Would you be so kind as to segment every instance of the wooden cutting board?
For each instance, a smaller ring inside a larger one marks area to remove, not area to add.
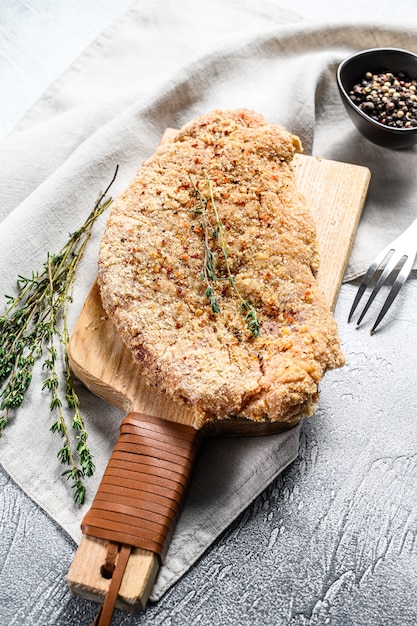
[[[103,310],[97,285],[94,283],[70,341],[70,359],[74,373],[94,393],[127,412],[133,411],[186,424],[192,424],[191,414],[185,407],[175,404],[165,395],[146,385],[139,365],[135,364],[119,338],[112,323]],[[294,163],[298,187],[304,194],[315,218],[321,250],[321,263],[318,279],[333,310],[365,199],[370,179],[370,171],[364,167],[297,154]],[[109,541],[84,535],[68,574],[68,583],[72,592],[85,598],[101,602],[109,588],[110,580],[102,575]],[[130,555],[120,588],[116,606],[129,611],[144,609],[160,564],[154,553],[135,547]],[[282,429],[281,425],[256,425],[229,420],[228,427],[235,434],[267,434]]]

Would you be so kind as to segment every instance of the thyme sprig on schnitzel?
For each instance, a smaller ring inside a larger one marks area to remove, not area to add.
[[[243,297],[238,288],[230,266],[228,251],[225,242],[223,232],[224,228],[222,223],[217,205],[214,198],[212,182],[206,171],[205,173],[208,189],[208,198],[203,194],[191,177],[192,191],[196,201],[191,211],[195,215],[200,216],[200,227],[204,234],[204,253],[203,266],[200,275],[207,285],[205,293],[214,314],[221,313],[221,309],[214,285],[220,278],[216,275],[215,266],[215,257],[210,245],[213,240],[218,241],[225,264],[228,281],[238,299],[241,312],[246,313],[245,318],[246,327],[255,338],[259,336],[260,330],[260,325],[255,307],[250,303],[249,299]],[[209,211],[211,207],[214,219],[210,220]]]

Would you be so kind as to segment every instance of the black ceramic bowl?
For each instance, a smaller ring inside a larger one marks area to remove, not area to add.
[[[362,51],[347,58],[339,66],[337,72],[337,82],[340,94],[348,115],[361,133],[370,141],[380,146],[393,149],[407,148],[417,143],[417,127],[403,128],[396,128],[388,126],[372,118],[361,110],[352,100],[349,95],[351,89],[364,78],[365,74],[369,71],[373,73],[388,72],[395,74],[399,72],[404,72],[412,79],[417,79],[417,55],[405,50],[394,48],[376,48]]]

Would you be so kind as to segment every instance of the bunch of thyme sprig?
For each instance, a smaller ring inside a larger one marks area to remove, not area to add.
[[[69,239],[59,252],[53,255],[48,253],[42,271],[32,274],[30,278],[18,275],[18,296],[6,296],[7,306],[5,313],[0,317],[0,412],[0,436],[7,425],[11,412],[21,406],[32,379],[33,367],[38,360],[42,360],[42,368],[46,373],[42,388],[50,392],[50,409],[56,416],[50,430],[59,434],[64,442],[57,454],[58,460],[69,468],[61,474],[72,481],[74,502],[81,504],[85,501],[86,490],[83,479],[92,475],[95,469],[93,458],[87,443],[88,435],[79,408],[79,399],[75,391],[68,355],[69,334],[67,323],[67,306],[72,300],[72,293],[75,277],[96,220],[112,204],[112,199],[106,196],[117,175],[117,167],[113,177],[105,191],[99,197],[93,209],[81,227],[69,235]],[[64,402],[72,414],[71,426],[75,434],[75,450],[65,418]],[[60,354],[63,354],[63,368],[62,376],[59,368]],[[61,393],[61,378],[64,382],[65,393]]]
[[[210,247],[210,237],[218,241],[225,263],[228,281],[239,301],[240,308],[241,312],[246,312],[245,319],[246,326],[254,338],[258,337],[260,333],[260,325],[255,307],[250,302],[247,298],[243,298],[236,284],[235,278],[232,273],[230,265],[228,252],[225,243],[223,233],[223,226],[214,197],[212,183],[209,175],[205,172],[209,193],[209,199],[204,195],[190,177],[194,195],[196,200],[191,212],[197,215],[201,215],[201,222],[200,226],[204,233],[205,250],[201,277],[206,283],[206,289],[205,294],[209,302],[214,313],[220,313],[221,311],[218,299],[213,286],[214,282],[219,279],[216,275],[214,257]],[[208,213],[209,202],[214,214],[214,226],[211,224]]]

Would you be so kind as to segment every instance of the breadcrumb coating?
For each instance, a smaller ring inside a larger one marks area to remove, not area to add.
[[[148,382],[193,409],[197,426],[216,420],[232,418],[293,423],[314,412],[318,399],[318,385],[326,370],[342,366],[344,362],[335,322],[315,277],[320,261],[314,221],[304,199],[296,188],[291,161],[296,151],[302,151],[300,140],[279,126],[268,124],[263,116],[245,109],[210,112],[185,125],[168,144],[162,145],[143,163],[129,187],[116,201],[110,215],[100,249],[98,275],[103,305],[135,359],[141,363]],[[246,312],[239,295],[251,306],[259,323],[259,336],[254,336],[246,324]],[[209,286],[213,289],[220,311],[215,313],[206,294]],[[218,235],[220,225],[224,245]]]

